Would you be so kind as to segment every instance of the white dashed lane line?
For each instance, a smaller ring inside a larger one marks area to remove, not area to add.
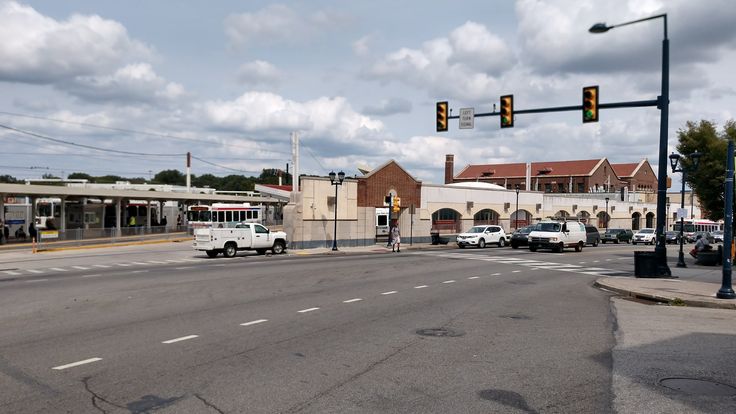
[[[72,268],[80,270],[87,270],[91,269],[89,267],[79,266],[71,266]]]
[[[31,283],[44,282],[50,280],[48,279],[38,279],[34,280],[29,280],[25,282],[27,283]]]
[[[102,358],[94,357],[96,358],[92,358],[76,362],[54,367],[51,369],[58,370],[62,370],[78,366],[95,362],[102,360]]]
[[[155,261],[151,260],[153,261],[148,261],[149,264],[165,264],[168,262],[160,261]]]
[[[466,278],[470,280],[479,279],[479,277],[477,276],[473,276],[471,277]]]
[[[297,311],[299,312],[297,313],[305,313],[315,311],[321,309],[318,307],[312,307],[314,308],[309,308]]]
[[[355,298],[351,299],[343,301],[343,303],[351,303],[360,301],[364,300],[361,298]]]
[[[520,270],[513,270],[512,273],[519,273],[522,271]]]
[[[170,344],[178,342],[196,338],[199,336],[197,335],[188,335],[190,336],[186,336],[173,339],[165,341],[162,341],[163,344]]]
[[[69,271],[67,269],[59,268],[51,268],[49,269],[54,271],[61,272],[65,272]]]
[[[100,264],[95,264],[97,265],[93,265],[93,267],[100,268],[109,268],[112,266],[108,265]]]
[[[13,271],[4,271],[4,273],[12,276],[16,276],[21,275],[21,273]]]
[[[42,270],[34,269],[27,269],[27,271],[31,273],[38,274],[43,273],[43,271]]]
[[[125,263],[119,263],[115,265],[122,267],[127,267],[131,266],[131,264]]]
[[[421,289],[429,287],[426,285],[420,285],[413,287],[416,289]]]
[[[381,293],[381,295],[389,295],[397,293],[397,291],[389,291]]]
[[[88,278],[99,277],[103,275],[101,274],[89,274],[91,275],[86,275],[80,276],[83,278]]]
[[[249,326],[258,324],[263,323],[269,321],[266,319],[259,319],[257,320],[256,320],[240,324],[242,326]]]
[[[446,280],[448,281],[444,281],[441,283],[446,284],[454,283],[457,281],[453,280]]]
[[[150,271],[148,270],[138,270],[130,272],[130,274],[135,274],[146,273]]]
[[[491,274],[491,276],[498,276],[502,274],[500,273],[495,273]]]
[[[132,264],[137,265],[147,265],[147,263],[137,262],[131,262]]]
[[[183,267],[176,267],[175,270],[183,270],[195,268],[192,266],[185,266]]]

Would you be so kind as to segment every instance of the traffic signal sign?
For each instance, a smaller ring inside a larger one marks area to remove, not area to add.
[[[436,119],[437,123],[436,130],[438,132],[443,132],[448,130],[448,104],[447,100],[442,102],[437,102],[436,107]]]
[[[393,197],[392,200],[393,201],[392,210],[394,212],[399,212],[400,210],[400,198],[398,197]]]
[[[583,123],[594,122],[598,122],[599,119],[598,114],[598,107],[599,103],[598,94],[598,86],[592,86],[588,87],[583,87]]]
[[[500,127],[503,128],[514,127],[514,116],[513,95],[505,95],[500,97]]]

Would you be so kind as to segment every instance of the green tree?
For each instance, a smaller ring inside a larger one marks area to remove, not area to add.
[[[254,181],[252,177],[246,177],[242,175],[229,175],[222,178],[221,187],[216,189],[226,191],[250,191],[254,190]]]
[[[127,179],[126,178],[114,175],[107,175],[103,176],[93,177],[95,183],[112,184],[113,184],[118,181],[127,181]]]
[[[181,172],[177,170],[163,170],[156,174],[153,179],[153,182],[161,184],[178,185],[186,185],[186,179],[185,175]]]
[[[713,220],[724,219],[724,185],[725,177],[727,144],[729,140],[736,141],[736,123],[729,121],[724,125],[723,130],[719,132],[716,125],[710,121],[702,120],[698,123],[688,121],[686,126],[678,131],[679,142],[676,149],[683,157],[681,161],[686,169],[693,165],[689,155],[697,151],[702,154],[697,171],[687,174],[686,183],[691,187],[698,198],[706,216]]]
[[[7,183],[12,184],[17,183],[21,183],[21,181],[12,176],[8,175],[0,175],[0,183]]]
[[[69,174],[67,178],[70,179],[86,179],[90,182],[94,183],[96,178],[86,173],[79,172],[75,172],[70,174]]]
[[[196,187],[202,188],[206,187],[220,189],[222,179],[212,174],[204,174],[200,176],[192,177],[192,185]]]

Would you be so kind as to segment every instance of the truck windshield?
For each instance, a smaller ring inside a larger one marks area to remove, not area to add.
[[[560,224],[558,223],[539,223],[537,226],[536,230],[540,231],[551,232],[559,232],[561,228]]]

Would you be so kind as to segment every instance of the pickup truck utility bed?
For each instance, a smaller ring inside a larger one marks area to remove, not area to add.
[[[215,257],[222,252],[225,257],[234,257],[238,251],[249,250],[254,250],[260,255],[271,249],[274,254],[283,254],[287,246],[287,234],[279,231],[273,232],[258,223],[242,223],[233,228],[218,228],[196,229],[193,246],[194,250],[203,251],[210,257]]]

